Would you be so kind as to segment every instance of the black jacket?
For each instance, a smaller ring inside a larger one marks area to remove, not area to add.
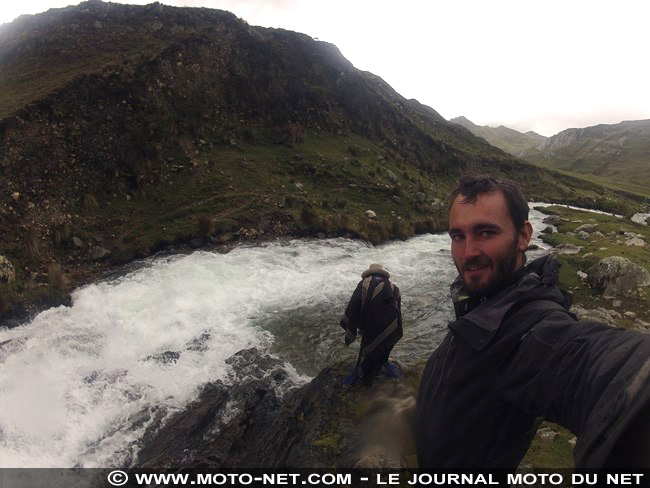
[[[428,361],[418,397],[415,430],[419,468],[516,468],[526,452],[540,422],[545,418],[567,428],[579,438],[574,453],[576,468],[603,467],[611,450],[631,420],[650,401],[650,335],[617,329],[595,322],[579,321],[568,312],[569,300],[557,286],[558,269],[555,257],[549,254],[529,264],[513,284],[483,302],[467,307],[457,304],[457,319],[449,324],[450,332]]]
[[[346,332],[346,344],[355,341],[358,329],[362,335],[360,358],[360,364],[367,362],[371,363],[381,357],[385,356],[386,351],[390,351],[403,335],[401,309],[401,298],[399,288],[386,278],[376,275],[371,275],[359,282],[348,304],[343,318],[339,324]]]

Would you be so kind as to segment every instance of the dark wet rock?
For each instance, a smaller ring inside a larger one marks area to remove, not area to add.
[[[253,349],[238,352],[226,361],[232,371],[227,382],[218,381],[205,385],[197,401],[181,412],[176,414],[161,427],[159,422],[148,430],[142,441],[143,446],[134,465],[143,467],[264,468],[365,467],[373,465],[373,458],[382,467],[405,467],[403,451],[410,441],[410,416],[415,403],[413,393],[395,380],[379,377],[372,388],[355,385],[344,387],[341,380],[348,374],[350,365],[341,363],[325,369],[309,383],[298,386],[280,361]]]
[[[553,226],[549,225],[550,226],[546,226],[541,232],[547,234],[556,232]]]
[[[205,238],[201,237],[197,237],[192,239],[189,241],[190,246],[194,249],[201,247],[205,244]]]
[[[153,361],[165,364],[173,363],[177,362],[180,357],[181,353],[176,351],[166,351],[160,354],[148,356],[146,360],[153,360]]]
[[[611,256],[603,259],[593,266],[588,271],[588,283],[594,288],[602,291],[604,297],[620,297],[632,295],[639,295],[642,289],[650,284],[650,273],[645,269],[620,256]]]
[[[187,345],[187,350],[200,351],[205,351],[208,349],[207,342],[211,339],[211,334],[206,332],[195,338],[190,341]]]
[[[100,246],[96,246],[93,251],[92,258],[95,260],[101,260],[107,258],[111,253],[110,251]]]
[[[526,251],[538,250],[540,247],[536,244],[531,244],[527,247]]]

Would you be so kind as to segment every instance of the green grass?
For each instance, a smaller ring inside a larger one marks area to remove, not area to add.
[[[601,177],[591,174],[578,173],[561,169],[554,168],[550,165],[542,165],[554,170],[561,174],[572,177],[581,179],[591,183],[597,184],[615,191],[622,191],[628,193],[635,194],[642,197],[650,198],[650,191],[647,185],[638,181],[640,180],[630,181],[626,181],[609,177]]]
[[[558,436],[553,439],[544,439],[536,434],[530,447],[520,465],[526,465],[541,469],[551,469],[574,468],[573,455],[573,447],[569,444],[569,440],[574,437],[569,431],[555,424],[548,422],[544,422],[540,428],[549,428],[558,433]]]
[[[650,271],[650,253],[645,247],[635,246],[628,246],[624,243],[626,238],[618,232],[630,232],[642,235],[645,242],[650,242],[650,228],[627,219],[620,219],[613,216],[580,211],[558,206],[544,208],[545,213],[561,216],[570,220],[558,226],[559,233],[542,235],[543,240],[553,246],[566,242],[582,247],[580,252],[572,255],[566,254],[557,255],[560,266],[560,285],[573,294],[575,303],[587,308],[603,307],[608,309],[612,308],[611,300],[604,299],[601,294],[585,285],[576,272],[588,272],[589,268],[605,257],[614,256],[621,256]],[[622,303],[620,310],[634,311],[641,320],[650,321],[650,296],[646,295],[639,297],[619,297]],[[572,232],[582,224],[597,224],[600,232],[607,237],[600,238],[591,234],[587,240],[583,240],[576,236],[567,236],[565,232]],[[623,326],[631,326],[633,321],[625,317],[619,324]],[[617,234],[616,239],[623,242],[613,242],[606,236],[613,232]]]

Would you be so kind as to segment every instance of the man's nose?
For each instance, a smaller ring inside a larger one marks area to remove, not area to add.
[[[465,242],[465,257],[466,259],[481,255],[482,253],[480,248],[479,241],[471,237],[466,237]]]

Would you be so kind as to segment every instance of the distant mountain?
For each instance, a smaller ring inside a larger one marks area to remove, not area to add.
[[[492,145],[497,147],[511,154],[518,156],[523,152],[544,142],[546,137],[531,131],[522,133],[502,125],[498,127],[480,126],[475,124],[463,116],[450,119],[450,123],[455,123],[461,125],[466,128],[475,135],[484,139]]]
[[[647,188],[650,188],[650,120],[641,120],[637,121],[626,121],[616,124],[607,125],[603,124],[579,129],[574,128],[565,130],[549,138],[539,145],[524,152],[520,155],[530,161],[551,168],[560,169],[582,174],[595,176]]]

